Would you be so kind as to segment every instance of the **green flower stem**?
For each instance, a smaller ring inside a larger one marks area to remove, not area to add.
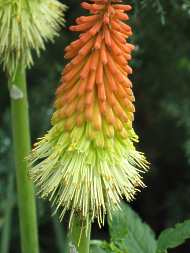
[[[91,224],[86,225],[89,227],[83,227],[83,224],[79,218],[75,216],[73,219],[72,226],[69,236],[69,242],[70,240],[69,247],[75,247],[77,251],[77,253],[89,253],[90,251],[90,244],[91,228]]]
[[[14,147],[15,159],[16,171],[17,189],[18,195],[19,217],[20,224],[21,238],[22,253],[39,253],[38,239],[37,226],[36,211],[34,195],[34,191],[32,183],[28,177],[26,156],[27,157],[29,153],[31,148],[30,137],[29,122],[28,107],[27,95],[26,82],[26,77],[25,68],[21,65],[17,67],[16,72],[9,82],[11,101],[12,126]]]

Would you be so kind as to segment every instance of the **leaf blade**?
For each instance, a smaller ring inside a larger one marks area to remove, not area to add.
[[[109,220],[110,232],[111,237],[113,241],[118,246],[124,251],[124,250],[130,253],[154,253],[156,252],[157,244],[154,233],[151,229],[146,223],[142,222],[141,218],[126,204],[122,204],[121,207],[122,210],[114,213],[112,219],[113,220]]]
[[[157,253],[166,253],[168,249],[171,249],[176,247],[182,244],[188,239],[190,238],[190,220],[187,220],[182,223],[176,224],[174,228],[170,228],[165,230],[162,232],[161,233],[158,239]]]

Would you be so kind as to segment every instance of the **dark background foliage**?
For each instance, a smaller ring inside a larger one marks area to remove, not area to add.
[[[136,99],[136,118],[134,126],[141,139],[138,148],[146,153],[151,164],[151,170],[145,177],[145,181],[148,187],[142,191],[132,205],[145,221],[158,233],[165,228],[190,217],[190,103],[190,1],[168,0],[145,0],[141,1],[131,0],[134,10],[131,14],[131,21],[134,31],[133,42],[137,47],[132,64],[134,69],[133,80]],[[67,21],[66,28],[62,29],[60,37],[52,44],[47,45],[47,51],[42,53],[41,58],[35,60],[35,65],[28,73],[28,87],[30,107],[32,137],[33,141],[48,130],[55,90],[59,82],[60,74],[65,63],[64,57],[64,47],[77,36],[68,30],[68,26],[73,23],[75,18],[85,12],[79,7],[80,0],[64,0],[69,7],[66,17]],[[0,231],[2,230],[6,213],[6,196],[9,175],[14,172],[10,123],[9,96],[4,72],[0,72]],[[41,252],[55,252],[57,241],[56,233],[60,233],[56,221],[51,216],[52,212],[48,203],[44,201],[38,200],[38,212],[40,236]],[[13,195],[13,208],[11,226],[11,252],[20,252],[18,241],[19,241],[16,193]],[[93,238],[108,238],[107,227],[100,231],[94,224],[93,233]],[[188,240],[185,245],[169,252],[176,253],[190,253],[190,244]]]

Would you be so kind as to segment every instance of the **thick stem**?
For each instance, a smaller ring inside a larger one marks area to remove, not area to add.
[[[91,228],[91,224],[87,224],[85,227],[84,224],[79,218],[80,217],[75,216],[72,223],[71,230],[69,236],[69,246],[70,248],[74,247],[75,248],[77,253],[89,253],[90,251],[90,244]],[[69,250],[72,252],[76,252],[73,250],[73,251]]]
[[[26,83],[26,79],[25,68],[21,65],[17,67],[15,75],[9,80],[9,84],[11,100],[12,127],[15,158],[16,172],[17,189],[18,201],[19,213],[19,217],[21,236],[21,241],[22,253],[39,253],[38,238],[37,227],[36,210],[34,194],[34,191],[32,183],[28,177],[26,156],[27,157],[31,149],[30,136],[29,124],[28,105]]]

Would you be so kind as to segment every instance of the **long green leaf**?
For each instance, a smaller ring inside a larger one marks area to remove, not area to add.
[[[163,231],[160,235],[158,239],[158,242],[157,253],[167,253],[167,249],[171,249],[176,247],[182,244],[189,238],[190,238],[190,220],[187,220],[182,223],[177,224],[174,228],[170,228]]]

